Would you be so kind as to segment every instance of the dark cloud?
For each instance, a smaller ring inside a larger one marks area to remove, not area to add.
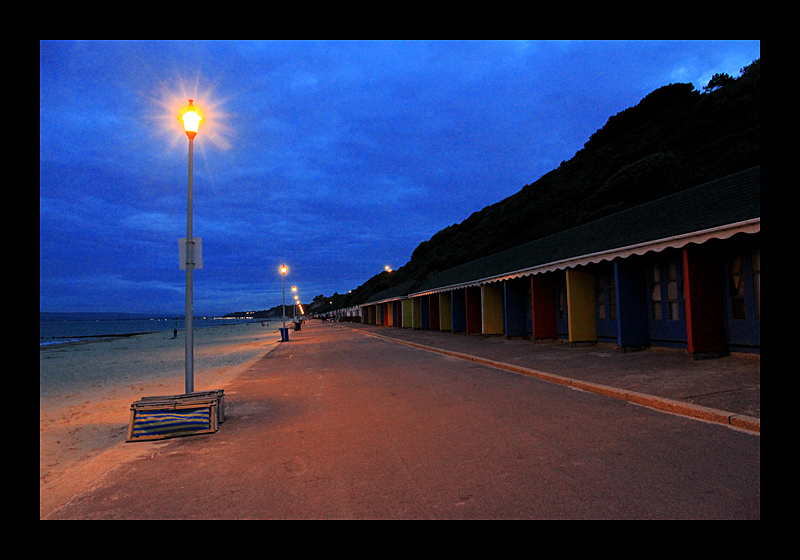
[[[208,117],[194,144],[194,234],[203,238],[205,267],[195,274],[195,309],[200,313],[222,313],[236,309],[270,307],[280,301],[280,263],[290,264],[290,279],[305,299],[357,287],[388,264],[396,268],[406,263],[416,245],[441,229],[521,189],[572,156],[609,117],[633,105],[657,87],[673,82],[692,82],[699,90],[716,71],[738,76],[739,69],[760,56],[760,41],[620,42],[184,42],[41,41],[40,46],[40,310],[124,311],[181,312],[184,275],[178,268],[177,239],[185,236],[188,141],[175,117],[191,96]]]

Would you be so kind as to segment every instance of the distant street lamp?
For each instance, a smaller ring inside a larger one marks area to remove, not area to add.
[[[183,123],[184,129],[189,139],[188,176],[187,232],[186,243],[186,285],[185,308],[185,393],[192,393],[194,389],[193,360],[193,272],[195,261],[194,256],[193,219],[193,141],[204,118],[197,113],[193,105],[193,100],[189,98],[189,104],[185,112],[177,118]]]

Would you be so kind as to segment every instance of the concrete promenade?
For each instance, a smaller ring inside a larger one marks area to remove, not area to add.
[[[503,336],[470,335],[375,326],[347,323],[348,327],[364,333],[416,347],[552,381],[661,409],[760,432],[760,356],[737,354],[717,359],[693,360],[684,349],[652,348],[639,352],[621,353],[613,346],[603,344],[573,348],[565,341],[536,343],[522,339],[508,339]]]
[[[566,345],[356,325],[319,324],[306,324],[226,387],[227,420],[217,433],[161,441],[122,444],[96,460],[94,472],[85,471],[70,499],[45,515],[45,519],[760,519],[760,439],[759,360],[737,358],[694,362],[685,353],[659,350],[622,355],[604,347],[570,348]],[[672,414],[635,400],[649,391],[651,399],[675,403]],[[684,415],[683,406],[709,413]]]

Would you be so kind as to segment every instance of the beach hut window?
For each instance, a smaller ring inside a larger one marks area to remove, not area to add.
[[[598,319],[607,319],[616,320],[616,301],[615,280],[613,272],[599,276],[597,284],[597,313]]]
[[[662,320],[661,286],[660,277],[660,266],[656,264],[651,267],[651,302],[652,318],[656,320]]]
[[[679,321],[683,319],[684,314],[683,310],[684,300],[680,269],[677,261],[669,261],[662,263],[655,263],[650,268],[650,294],[651,320],[664,320]]]
[[[680,309],[681,301],[679,294],[678,269],[676,261],[672,261],[667,264],[667,295],[668,317],[669,320],[679,320],[682,318]]]
[[[737,255],[733,259],[730,266],[729,283],[729,290],[731,306],[731,318],[735,320],[746,320],[746,311],[743,269],[743,259],[741,255]]]
[[[760,321],[760,248],[753,253],[753,268],[754,286],[755,308],[756,319]]]

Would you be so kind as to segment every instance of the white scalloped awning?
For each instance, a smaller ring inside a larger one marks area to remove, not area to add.
[[[394,296],[384,299],[367,303],[359,304],[359,308],[370,306],[379,305],[384,303],[406,299],[412,296],[406,295],[404,296]]]
[[[625,258],[635,255],[643,255],[650,252],[659,252],[672,248],[682,248],[690,243],[701,244],[713,239],[726,239],[740,233],[753,234],[760,232],[760,217],[754,219],[709,229],[609,250],[590,254],[582,255],[529,268],[512,271],[505,273],[457,284],[437,288],[417,293],[409,294],[409,297],[418,297],[473,286],[508,280],[516,278],[608,261],[618,258]]]

